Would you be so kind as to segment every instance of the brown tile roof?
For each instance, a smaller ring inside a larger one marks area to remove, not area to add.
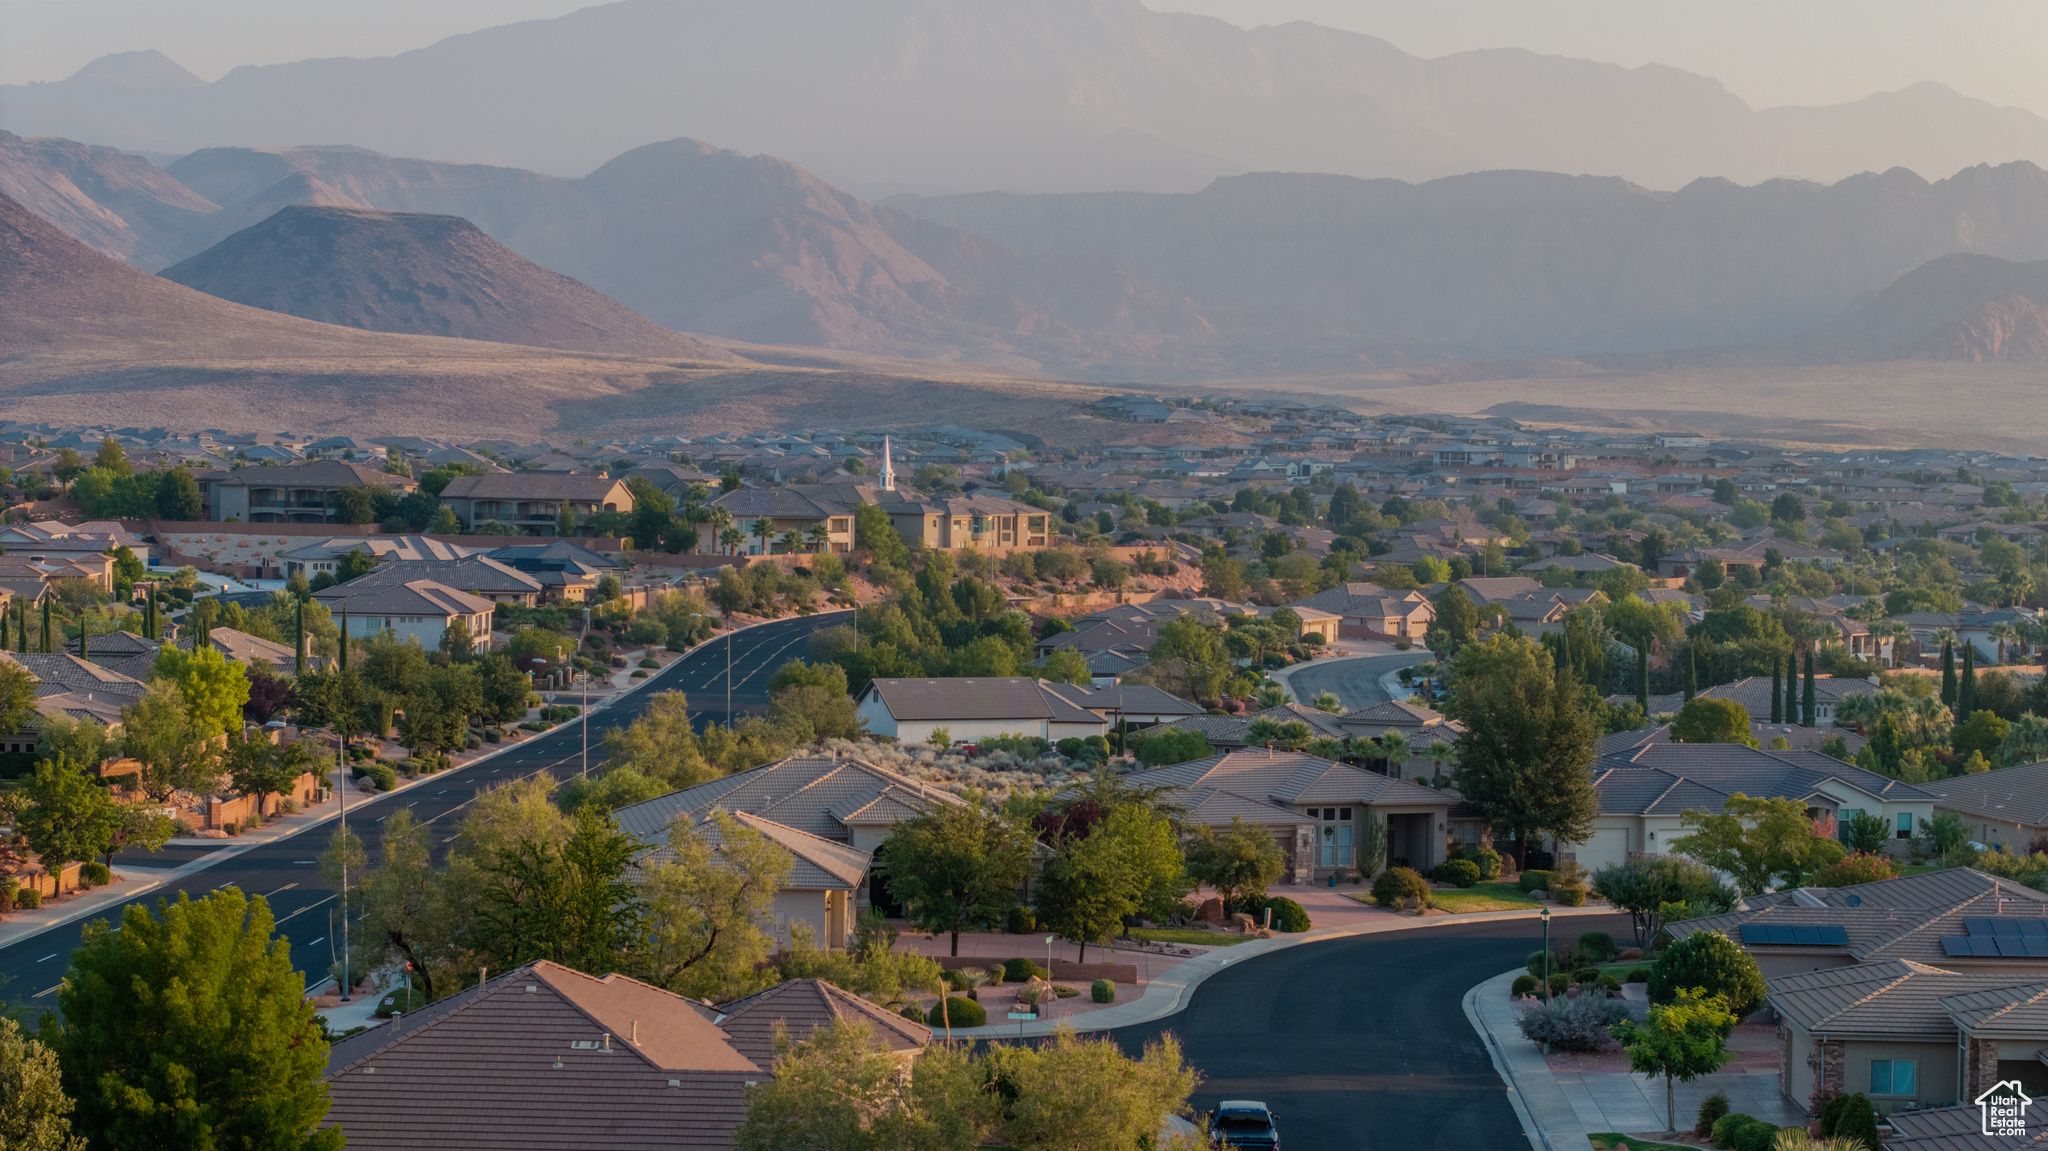
[[[383,472],[381,468],[350,461],[334,460],[317,460],[298,464],[235,468],[210,480],[218,486],[238,486],[328,488],[377,485],[409,490],[417,485],[407,477]]]
[[[600,502],[610,498],[619,503],[619,510],[629,510],[632,498],[621,481],[600,475],[551,472],[520,472],[455,477],[443,491],[441,499],[558,500]]]
[[[1449,805],[1450,799],[1432,789],[1304,753],[1245,750],[1138,773],[1129,778],[1133,786],[1170,788],[1169,795],[1200,815],[1207,809],[1222,814],[1225,823],[1231,814],[1242,814],[1255,822],[1301,821],[1305,817],[1291,810],[1288,804],[1333,802],[1366,805]]]
[[[147,688],[144,682],[67,653],[44,654],[40,653],[0,652],[0,656],[26,668],[38,681],[38,695],[45,696],[68,692],[89,693],[96,697],[111,697],[130,702],[140,697]]]
[[[741,1053],[698,1004],[619,975],[597,979],[545,961],[493,979],[488,986],[451,997],[412,1018],[340,1042],[332,1048],[326,1077],[333,1101],[324,1124],[342,1129],[354,1149],[438,1148],[484,1151],[589,1148],[725,1148],[745,1112],[744,1083],[766,1077],[766,1070]]]
[[[1944,998],[2013,984],[2010,975],[1992,972],[1960,972],[1917,962],[1890,960],[1780,977],[1769,981],[1768,1000],[1776,1010],[1808,1032],[1837,1037],[1862,1034],[1877,1037],[1953,1037],[1956,1027],[1943,1003]]]
[[[337,614],[344,609],[358,616],[391,615],[429,615],[443,617],[492,613],[497,606],[494,602],[445,585],[428,578],[419,578],[415,572],[414,577],[400,582],[362,582],[354,580],[313,593],[315,597]]]
[[[1894,1132],[1883,1140],[1884,1151],[2023,1151],[2048,1144],[2048,1129],[2033,1125],[2025,1137],[1987,1136],[1982,1133],[1982,1112],[1975,1104],[1965,1103],[1959,1106],[1913,1111],[1897,1111],[1887,1117]]]
[[[785,1028],[791,1042],[805,1041],[818,1029],[835,1021],[866,1022],[888,1049],[900,1052],[921,1050],[931,1038],[931,1028],[915,1023],[820,979],[792,979],[755,995],[723,1005],[718,1027],[730,1035],[733,1047],[764,1067],[773,1066],[777,1027]]]
[[[864,811],[885,793],[904,803],[958,803],[957,797],[857,759],[820,756],[797,756],[628,806],[614,813],[624,831],[651,845],[665,841],[669,826],[682,817],[698,818],[714,807],[763,816],[781,824],[825,839],[842,840],[849,838],[841,817]]]
[[[1038,680],[1028,677],[992,677],[988,678],[874,679],[871,688],[897,720],[976,720],[1043,719],[1061,723],[1101,723],[1101,719],[1046,689]]]

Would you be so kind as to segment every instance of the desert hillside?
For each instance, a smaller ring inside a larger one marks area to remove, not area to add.
[[[292,206],[163,271],[162,277],[226,300],[350,328],[600,352],[681,357],[710,361],[731,358],[724,350],[664,328],[582,284],[523,259],[460,217],[331,207]]]

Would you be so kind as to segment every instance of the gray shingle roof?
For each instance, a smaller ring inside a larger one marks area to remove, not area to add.
[[[1042,719],[1057,723],[1100,723],[1100,718],[1066,701],[1040,681],[1029,677],[997,677],[989,678],[875,679],[871,688],[897,720],[924,721]]]
[[[615,814],[622,830],[651,845],[664,841],[670,825],[683,817],[699,818],[713,807],[763,816],[783,825],[828,839],[841,840],[849,837],[840,816],[865,811],[885,793],[904,803],[958,803],[957,797],[857,759],[805,756],[793,757],[619,809]]]
[[[2009,820],[2026,827],[2048,827],[2048,761],[1997,769],[1990,772],[1929,781],[1920,788],[1937,797],[1937,806],[1968,812],[1992,819]]]
[[[2011,976],[1992,972],[1959,972],[1926,964],[1894,959],[1777,978],[1768,982],[1771,1006],[1807,1031],[1835,1038],[1853,1035],[1880,1037],[1953,1037],[1956,1027],[1943,1003],[1944,998],[2010,985]]]
[[[855,1021],[867,1024],[888,1049],[899,1052],[920,1050],[931,1038],[932,1028],[911,1021],[820,979],[806,978],[787,981],[754,995],[722,1005],[719,1028],[731,1035],[733,1046],[765,1068],[773,1065],[776,1055],[777,1028],[785,1028],[790,1042],[802,1042],[819,1029],[835,1021]]]

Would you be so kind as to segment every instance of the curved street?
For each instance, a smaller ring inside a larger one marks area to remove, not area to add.
[[[1388,701],[1389,695],[1381,688],[1380,679],[1389,672],[1434,658],[1427,650],[1418,649],[1410,652],[1313,661],[1292,671],[1286,679],[1295,700],[1306,703],[1322,691],[1332,691],[1347,711],[1361,710]]]
[[[36,1013],[55,1006],[54,992],[88,921],[102,918],[117,924],[127,905],[176,898],[180,891],[197,897],[231,884],[250,895],[266,895],[296,965],[313,983],[341,958],[334,893],[321,878],[315,861],[333,832],[330,820],[280,840],[239,848],[232,839],[173,845],[158,853],[118,853],[115,867],[169,869],[207,858],[216,863],[128,900],[0,949],[0,998]],[[604,733],[632,723],[654,691],[686,690],[700,721],[725,721],[726,665],[732,665],[732,714],[764,711],[767,682],[786,661],[802,656],[811,632],[844,622],[845,611],[768,622],[706,643],[648,679],[646,688],[590,716],[589,744],[595,762]],[[485,786],[543,771],[563,779],[580,769],[584,747],[583,722],[569,722],[484,760],[450,770],[351,807],[347,817],[373,860],[379,851],[379,822],[400,807],[410,808],[417,820],[433,825],[443,842],[452,837],[468,802]],[[573,702],[573,693],[562,693],[561,702]]]
[[[1205,1077],[1191,1099],[1198,1113],[1225,1099],[1263,1100],[1276,1112],[1284,1146],[1302,1149],[1386,1149],[1390,1151],[1506,1151],[1527,1145],[1523,1128],[1483,1043],[1463,1012],[1463,997],[1472,986],[1521,964],[1542,943],[1542,926],[1531,918],[1470,922],[1305,944],[1228,967],[1197,987],[1187,1011],[1160,1021],[1110,1033],[1132,1055],[1167,1031],[1178,1036],[1188,1061]],[[1599,915],[1566,920],[1569,932],[1627,932],[1627,917]]]

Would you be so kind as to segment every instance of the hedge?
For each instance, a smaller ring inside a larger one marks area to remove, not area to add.
[[[1547,889],[1551,872],[1544,870],[1526,870],[1521,872],[1518,882],[1519,887],[1525,892]]]
[[[1116,996],[1116,990],[1115,983],[1108,979],[1096,979],[1091,985],[1091,996],[1094,1003],[1114,1003]]]
[[[108,884],[111,880],[111,875],[108,867],[102,862],[92,861],[82,864],[79,877],[81,884],[96,887]]]
[[[1512,982],[1510,992],[1512,997],[1523,997],[1535,993],[1539,986],[1539,982],[1536,976],[1525,974],[1516,977]]]
[[[1434,870],[1434,878],[1439,882],[1449,883],[1461,889],[1473,887],[1481,878],[1481,870],[1478,864],[1470,860],[1462,859],[1453,859],[1437,865]]]
[[[1005,980],[1014,983],[1023,983],[1035,976],[1041,978],[1050,979],[1050,972],[1030,959],[1022,958],[1010,958],[1003,963]]]
[[[950,996],[945,1002],[945,1014],[941,1016],[934,1012],[934,1018],[941,1027],[949,1024],[953,1027],[978,1027],[986,1024],[986,1012],[981,1004],[973,1000]]]
[[[1392,908],[1398,906],[1402,900],[1412,897],[1421,899],[1424,907],[1428,906],[1430,890],[1427,883],[1417,871],[1403,867],[1394,867],[1383,871],[1373,882],[1371,893],[1375,903],[1382,907]]]

